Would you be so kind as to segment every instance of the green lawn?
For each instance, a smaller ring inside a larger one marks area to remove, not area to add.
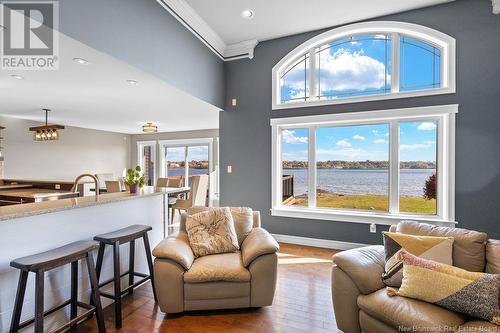
[[[363,210],[388,211],[388,197],[379,195],[341,195],[326,193],[319,193],[317,197],[317,207],[328,208],[356,209]],[[428,200],[421,197],[400,197],[400,212],[422,214],[436,214],[436,199]],[[303,206],[307,206],[307,199],[301,197],[296,199],[293,205]]]

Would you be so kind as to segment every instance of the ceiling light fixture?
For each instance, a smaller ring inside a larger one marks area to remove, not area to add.
[[[45,125],[33,127],[29,128],[29,130],[34,132],[33,141],[40,141],[59,140],[59,135],[58,130],[66,128],[61,125],[48,125],[48,112],[52,110],[48,109],[42,109],[45,113]]]
[[[158,126],[154,125],[155,124],[151,122],[147,122],[146,124],[142,126],[142,131],[146,133],[154,133],[158,132]]]
[[[89,62],[85,59],[81,58],[76,57],[78,58],[73,58],[72,60],[77,63],[81,65],[88,65]]]
[[[247,19],[249,19],[253,17],[254,16],[254,12],[253,11],[249,9],[246,9],[241,12],[241,17]]]
[[[130,79],[126,80],[126,81],[129,85],[133,85],[133,86],[138,84],[138,81]]]
[[[13,78],[19,80],[24,80],[24,77],[20,75],[12,74],[13,75],[9,75]]]

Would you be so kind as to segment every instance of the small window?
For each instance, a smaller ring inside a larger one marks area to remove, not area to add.
[[[335,104],[451,93],[455,92],[455,40],[451,37],[435,30],[409,23],[380,21],[360,23],[337,28],[317,36],[299,46],[280,61],[273,69],[273,109],[307,106]]]
[[[453,224],[454,216],[454,134],[455,114],[458,109],[456,105],[352,113],[272,119],[273,135],[273,162],[272,215],[363,223],[394,224],[404,219]]]
[[[400,37],[400,91],[412,91],[426,89],[435,89],[441,87],[440,77],[441,75],[441,69],[440,62],[441,52],[440,48],[434,46],[424,42],[408,37]]]

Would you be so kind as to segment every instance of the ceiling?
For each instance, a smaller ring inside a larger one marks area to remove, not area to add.
[[[200,0],[183,0],[202,18],[227,45],[236,44],[245,41],[255,39],[262,41],[313,30],[345,24],[357,21],[428,6],[449,2],[455,0],[218,0],[214,1]],[[255,13],[252,19],[242,19],[241,12],[246,9],[250,9]]]
[[[10,71],[0,71],[0,86],[1,114],[30,120],[43,121],[44,115],[40,108],[49,108],[53,110],[49,116],[49,122],[65,125],[132,134],[141,133],[142,125],[149,121],[155,122],[162,132],[218,128],[219,109],[160,80],[110,56],[99,52],[65,35],[60,34],[60,63],[59,70],[22,71],[18,73]],[[73,61],[75,57],[83,58],[89,61],[89,65],[80,65]],[[26,79],[20,80],[12,78],[12,74],[21,74]],[[131,79],[139,83],[132,86],[125,81]]]

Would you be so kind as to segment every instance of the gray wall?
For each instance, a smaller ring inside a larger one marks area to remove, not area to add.
[[[361,243],[381,243],[381,234],[370,234],[368,225],[327,221],[274,217],[270,216],[271,200],[271,135],[270,118],[372,110],[458,103],[461,109],[457,118],[456,165],[456,216],[460,227],[486,231],[490,237],[500,239],[500,218],[498,213],[500,189],[500,16],[492,14],[491,0],[460,0],[448,4],[377,18],[381,20],[391,20],[415,23],[436,29],[452,36],[457,40],[457,94],[341,105],[303,108],[275,111],[271,111],[271,70],[276,63],[295,47],[323,31],[301,34],[260,43],[256,48],[254,60],[241,60],[226,63],[226,111],[220,114],[221,193],[223,205],[246,205],[262,211],[264,228],[274,233]],[[238,98],[238,106],[234,108],[230,106],[231,98]],[[233,165],[233,174],[227,174],[224,170],[227,165]],[[387,229],[379,226],[379,230]]]
[[[81,173],[112,173],[116,176],[121,176],[124,168],[129,165],[130,157],[130,135],[73,127],[68,127],[60,131],[60,140],[47,142],[33,142],[33,133],[28,131],[29,127],[42,125],[41,123],[8,117],[0,116],[0,125],[7,127],[1,134],[6,139],[2,141],[4,160],[4,178],[52,180],[73,180]]]
[[[108,54],[159,78],[180,89],[218,107],[223,107],[224,91],[224,68],[223,61],[219,58],[159,4],[154,0],[60,0],[60,31],[100,51]]]

